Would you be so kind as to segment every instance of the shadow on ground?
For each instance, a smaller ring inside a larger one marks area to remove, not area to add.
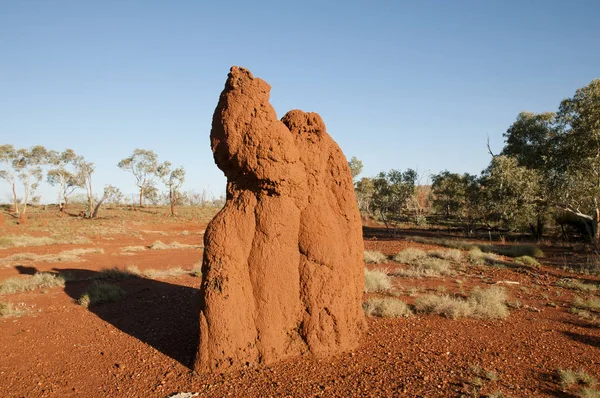
[[[92,305],[88,309],[100,318],[133,337],[151,346],[162,353],[176,360],[188,368],[192,368],[199,341],[199,318],[200,298],[199,289],[139,277],[121,280],[102,280],[102,282],[119,285],[127,294],[120,302]],[[61,269],[55,271],[67,279],[64,290],[74,300],[79,299],[89,286],[101,277],[99,272],[77,269]],[[28,267],[22,272],[28,274],[33,271]]]

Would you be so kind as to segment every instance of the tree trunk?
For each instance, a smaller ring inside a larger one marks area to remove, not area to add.
[[[18,202],[17,198],[15,181],[13,175],[12,181],[12,185],[13,201],[14,211],[15,213],[19,213]]]
[[[171,212],[171,216],[174,216],[175,214],[174,208],[175,206],[175,199],[174,197],[172,188],[170,188],[169,195]]]
[[[29,199],[29,195],[30,179],[30,175],[28,175],[27,181],[25,187],[25,194],[23,204],[23,209],[22,214],[24,215],[26,212],[27,207],[27,203]]]
[[[91,213],[91,218],[97,218],[98,212],[101,205],[105,199],[105,197],[102,197],[98,202],[95,207],[92,214]]]
[[[142,203],[143,197],[143,190],[144,189],[140,188],[139,199],[139,206],[140,208],[143,207],[143,201]]]
[[[88,217],[92,218],[91,217],[93,206],[93,195],[91,181],[88,181],[88,195],[89,193],[88,202]]]

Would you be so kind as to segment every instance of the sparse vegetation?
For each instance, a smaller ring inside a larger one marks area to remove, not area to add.
[[[169,244],[166,244],[160,241],[154,241],[149,247],[150,249],[155,250],[181,249],[189,249],[187,248],[196,249],[202,249],[204,245],[196,245],[182,244],[175,241]]]
[[[540,263],[534,258],[526,255],[527,256],[521,256],[514,259],[515,263],[531,267],[539,267]]]
[[[112,284],[100,282],[95,282],[90,285],[86,291],[77,301],[78,304],[87,307],[93,306],[98,304],[116,302],[120,301],[125,296],[125,292],[120,286]]]
[[[364,261],[365,263],[374,264],[380,264],[387,261],[387,257],[382,253],[378,251],[364,251]]]
[[[454,271],[452,270],[448,261],[437,258],[431,258],[425,257],[414,262],[407,268],[397,268],[392,273],[393,276],[410,277],[416,278],[421,277],[434,277],[454,275]]]
[[[574,308],[594,311],[600,311],[600,298],[595,297],[583,298],[577,296],[573,298],[573,302],[572,304]]]
[[[584,283],[576,279],[564,278],[557,282],[557,285],[563,287],[588,293],[592,293],[597,291],[600,289],[598,285],[594,284]]]
[[[384,298],[372,298],[363,304],[363,310],[367,316],[373,316],[389,318],[405,317],[410,316],[412,312],[407,304],[398,299],[388,297]]]
[[[29,277],[14,277],[7,279],[0,283],[0,294],[10,294],[35,290],[43,288],[48,288],[58,286],[64,286],[65,281],[63,277],[53,273],[41,272]]]
[[[82,244],[89,243],[87,239],[79,236],[75,237],[50,237],[46,236],[42,237],[38,237],[26,235],[11,235],[0,237],[0,249],[5,249],[17,247],[33,247],[54,245],[61,244]]]
[[[12,303],[8,302],[0,302],[0,317],[17,317],[23,315],[27,311],[24,309],[16,306]]]
[[[429,256],[458,263],[462,261],[464,257],[462,251],[457,249],[453,249],[441,250],[432,250],[428,252]]]
[[[392,282],[391,279],[387,273],[381,270],[370,270],[365,267],[365,292],[382,292],[390,290],[392,286]]]
[[[7,263],[21,261],[51,262],[76,262],[83,261],[80,256],[88,254],[100,254],[104,253],[104,249],[94,248],[90,248],[86,249],[75,249],[61,252],[57,254],[46,254],[42,255],[33,253],[19,253],[12,255],[0,260],[0,263]]]
[[[94,277],[94,279],[103,280],[122,280],[135,278],[139,278],[139,272],[135,267],[123,268],[116,267],[112,268],[108,268],[100,270]]]
[[[406,248],[394,256],[393,261],[404,264],[413,264],[427,257],[427,253],[423,250],[414,248]]]
[[[485,253],[492,253],[515,258],[517,257],[528,256],[536,258],[545,256],[544,255],[543,251],[534,245],[494,245],[469,243],[464,241],[448,239],[413,237],[410,239],[415,242],[427,244],[432,244],[460,250],[470,250],[476,247],[481,251]]]
[[[578,395],[583,398],[595,398],[600,397],[600,391],[593,388],[597,385],[597,380],[592,376],[583,370],[560,369],[557,371],[560,382],[561,388],[566,391],[575,387],[581,388]]]
[[[452,319],[456,319],[464,317],[470,317],[482,319],[505,319],[508,315],[508,310],[506,304],[506,296],[504,289],[494,286],[486,289],[475,288],[471,293],[467,299],[445,295],[438,296],[434,295],[427,295],[418,298],[415,304],[417,312],[438,314]]]

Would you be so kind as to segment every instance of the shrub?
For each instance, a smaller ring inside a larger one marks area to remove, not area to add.
[[[0,294],[8,294],[29,291],[57,286],[64,286],[65,281],[63,277],[53,273],[41,272],[42,273],[37,273],[28,278],[15,277],[7,279],[0,284]]]
[[[95,282],[89,286],[85,293],[77,300],[77,303],[83,306],[87,307],[103,303],[118,302],[126,295],[122,288],[117,285],[99,282]]]
[[[370,270],[365,267],[365,292],[378,292],[390,290],[392,286],[391,278],[387,274],[387,273],[381,270]]]
[[[389,318],[405,317],[410,316],[412,312],[407,304],[400,300],[388,297],[386,298],[372,298],[363,304],[363,310],[367,316],[375,316]]]
[[[378,251],[364,251],[364,262],[366,263],[370,263],[379,264],[387,261],[387,257],[382,253]]]
[[[596,292],[599,288],[597,284],[592,284],[584,283],[576,279],[564,278],[557,282],[558,285],[563,287],[590,293]]]

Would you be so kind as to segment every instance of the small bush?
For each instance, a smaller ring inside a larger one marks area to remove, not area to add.
[[[382,253],[378,251],[364,251],[364,262],[366,263],[379,264],[387,261],[387,257]]]
[[[387,291],[391,289],[392,285],[391,279],[386,272],[379,270],[370,270],[365,267],[365,292],[378,292]]]
[[[37,273],[28,278],[15,277],[7,279],[0,284],[0,294],[9,294],[29,291],[57,286],[64,286],[65,281],[63,277],[52,273],[43,272]]]
[[[518,264],[519,264],[532,267],[539,267],[540,263],[534,258],[530,256],[524,255],[526,256],[522,256],[515,258],[514,262]]]
[[[428,314],[438,314],[452,319],[456,319],[464,317],[468,317],[472,315],[472,308],[465,300],[447,295],[438,296],[434,295],[427,295],[418,298],[415,303],[416,312]]]
[[[363,310],[367,316],[375,316],[389,318],[405,317],[410,316],[412,312],[407,304],[400,300],[388,297],[389,298],[372,298],[363,304]]]
[[[87,307],[103,303],[118,302],[126,295],[122,288],[117,285],[99,282],[95,282],[89,286],[85,293],[77,300],[77,304]]]
[[[427,257],[427,253],[421,249],[411,248],[406,248],[394,256],[393,261],[404,264],[412,264]]]
[[[600,398],[600,391],[597,390],[589,387],[586,387],[582,388],[579,394],[580,398]]]

